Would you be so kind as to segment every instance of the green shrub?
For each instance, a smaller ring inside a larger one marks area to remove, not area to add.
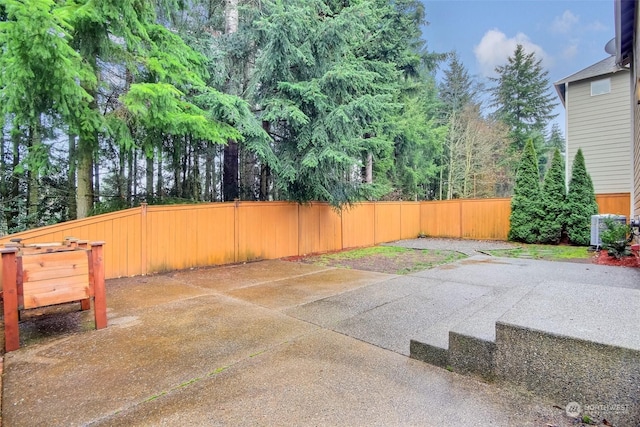
[[[556,149],[553,156],[550,167],[544,179],[541,195],[541,211],[542,219],[540,223],[539,236],[540,243],[558,244],[561,240],[563,231],[566,223],[566,190],[565,183],[564,162],[559,150]]]
[[[566,229],[570,242],[576,245],[587,246],[590,242],[590,236],[591,216],[598,214],[598,206],[596,202],[593,184],[591,179],[587,172],[584,157],[580,148],[575,157],[572,168],[572,173],[567,195],[567,218]]]
[[[528,140],[518,167],[514,189],[514,193],[511,202],[510,228],[508,236],[509,240],[519,241],[527,243],[534,243],[538,241],[541,215],[540,208],[540,182],[537,157],[532,140]]]
[[[630,245],[630,241],[629,237],[631,232],[631,228],[629,225],[620,223],[609,218],[604,218],[605,228],[600,235],[602,243],[602,249],[607,250],[608,255],[619,259],[631,255]]]

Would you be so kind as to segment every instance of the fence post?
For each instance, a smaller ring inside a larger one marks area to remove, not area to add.
[[[239,211],[240,203],[239,199],[235,199],[234,204],[234,263],[237,263],[239,259],[239,237],[240,233],[239,224]]]
[[[296,255],[299,256],[301,255],[300,250],[300,242],[302,233],[301,231],[300,210],[300,203],[297,203],[297,251]],[[312,210],[312,204],[308,205],[310,206]]]
[[[459,218],[458,223],[459,221],[459,236],[457,237],[462,238],[463,236],[463,204],[462,199],[458,199],[459,209]]]
[[[17,279],[17,248],[5,248],[0,250],[2,261],[2,271],[4,318],[5,344],[5,349],[7,352],[19,349],[19,325]]]
[[[376,207],[376,203],[374,200],[373,205],[373,245],[375,246],[377,243],[377,226]]]
[[[340,250],[344,250],[344,232],[345,234],[344,225],[344,209],[340,209],[340,220],[341,235],[340,233],[341,241],[341,245]]]
[[[147,251],[148,247],[147,236],[147,203],[142,202],[140,207],[141,207],[140,215],[141,219],[140,223],[141,229],[141,234],[140,232],[141,240],[141,275],[146,275],[148,267],[148,255]]]

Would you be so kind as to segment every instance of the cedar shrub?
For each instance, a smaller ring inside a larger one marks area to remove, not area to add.
[[[542,188],[541,197],[541,213],[543,219],[540,224],[539,243],[558,244],[561,240],[566,221],[566,191],[565,182],[564,161],[558,149],[556,149],[553,156],[550,167],[545,176]]]
[[[575,157],[572,168],[572,172],[567,195],[567,233],[571,243],[577,245],[590,245],[590,240],[591,215],[598,215],[598,206],[596,202],[594,190],[592,181],[587,171],[583,154],[580,148]]]
[[[514,193],[511,202],[510,228],[508,236],[509,240],[519,241],[527,243],[533,243],[538,241],[541,217],[540,206],[540,182],[538,166],[538,161],[532,139],[526,142],[523,154],[518,167],[514,189]]]

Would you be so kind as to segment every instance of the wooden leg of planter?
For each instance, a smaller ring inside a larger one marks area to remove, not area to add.
[[[80,299],[81,306],[81,310],[84,311],[89,310],[90,308],[90,298],[85,299],[81,300]]]
[[[0,250],[2,258],[2,280],[4,305],[5,352],[16,350],[20,347],[19,340],[19,332],[17,278],[17,262],[16,249],[10,248]]]
[[[103,251],[102,242],[91,243],[91,254],[93,273],[94,305],[96,329],[101,329],[107,327],[106,304],[106,295],[104,274]]]

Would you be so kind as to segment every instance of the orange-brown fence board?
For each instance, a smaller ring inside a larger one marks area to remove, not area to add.
[[[470,239],[507,240],[510,211],[510,199],[475,199],[471,200],[466,200],[461,205],[461,225],[462,233],[460,237]]]
[[[237,209],[238,221],[238,250],[236,262],[240,262],[264,259],[273,259],[298,254],[298,205],[293,203],[277,202],[257,202],[255,203],[240,203]]]
[[[375,224],[375,239],[374,243],[376,244],[398,240],[401,238],[401,202],[382,202],[374,204]]]
[[[195,239],[195,247],[197,251],[196,264],[200,266],[228,264],[235,262],[235,254],[234,247],[235,235],[234,231],[235,211],[233,204],[213,205],[197,210],[197,227]]]
[[[416,238],[421,233],[420,214],[421,207],[419,202],[405,202],[400,205],[401,211],[401,215],[400,224],[401,228],[400,239],[407,239]]]
[[[602,194],[596,195],[596,200],[598,204],[600,214],[612,214],[623,215],[629,218],[631,210],[631,204],[630,193],[612,193],[608,194]]]
[[[509,227],[510,199],[459,200],[408,202],[364,202],[338,212],[325,203],[302,205],[286,202],[249,202],[159,206],[145,206],[59,224],[2,237],[0,243],[7,243],[12,238],[22,238],[24,243],[59,242],[68,237],[84,240],[108,242],[104,249],[104,266],[106,278],[146,274],[161,271],[325,252],[355,247],[371,246],[377,243],[415,237],[420,233],[435,237],[490,239],[506,239]],[[600,213],[630,215],[630,193],[596,195]]]
[[[0,243],[6,243],[12,238],[22,238],[24,244],[48,242],[60,242],[68,237],[72,237],[83,240],[97,240],[110,242],[104,249],[104,255],[109,261],[105,268],[105,276],[109,278],[141,274],[140,259],[134,255],[139,254],[141,249],[141,242],[139,238],[140,227],[140,208],[134,208],[117,212],[105,214],[79,220],[67,222],[14,234],[1,238]]]
[[[461,225],[460,221],[461,213],[461,200],[448,200],[446,201],[430,201],[421,203],[421,232],[431,237],[461,237]]]
[[[202,266],[231,263],[235,262],[234,247],[234,206],[230,203],[218,204],[187,205],[167,206],[150,206],[146,208],[146,251],[148,262],[147,273]]]
[[[341,217],[330,205],[321,203],[314,203],[312,204],[299,206],[299,255],[336,251],[342,248],[342,236]]]
[[[372,246],[375,244],[375,204],[371,203],[361,203],[342,210],[342,233],[343,237],[342,248],[348,248]]]

